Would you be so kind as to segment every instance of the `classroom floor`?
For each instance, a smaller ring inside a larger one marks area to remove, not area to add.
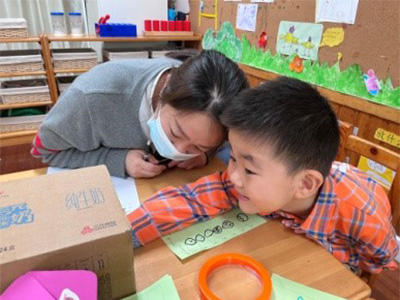
[[[4,174],[27,170],[44,167],[44,165],[30,155],[31,144],[26,144],[24,145],[6,147],[0,147],[0,174]],[[371,297],[377,300],[400,300],[400,269],[396,271],[385,271],[380,274],[373,285]]]

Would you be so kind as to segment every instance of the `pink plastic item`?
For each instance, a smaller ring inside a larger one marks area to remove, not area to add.
[[[68,270],[66,271],[32,271],[25,274],[16,279],[4,292],[0,297],[1,300],[55,300],[74,299],[97,300],[97,278],[94,272],[79,270]]]

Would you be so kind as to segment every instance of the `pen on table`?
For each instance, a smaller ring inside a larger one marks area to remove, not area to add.
[[[151,145],[150,139],[147,143],[147,147],[144,154],[143,153],[142,159],[147,162],[149,162],[149,156],[150,152],[149,154],[148,150],[150,147],[150,143]]]

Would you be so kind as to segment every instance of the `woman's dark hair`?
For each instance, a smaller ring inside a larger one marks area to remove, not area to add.
[[[248,88],[248,81],[243,71],[239,68],[237,64],[219,52],[212,50],[202,50],[200,53],[192,51],[172,52],[166,56],[184,61],[182,65],[172,70],[169,82],[162,94],[162,100],[164,104],[168,104],[178,110],[190,112],[206,112],[218,120],[220,115],[223,110],[229,103],[231,99],[244,89]]]
[[[273,81],[268,81],[255,88],[243,91],[231,101],[229,106],[224,111],[220,119],[222,123],[230,130],[236,130],[244,137],[262,145],[267,144],[272,146],[276,158],[285,163],[291,175],[303,169],[311,169],[318,170],[323,176],[327,176],[338,150],[340,137],[337,119],[327,100],[315,89],[307,83],[291,78],[282,77]]]

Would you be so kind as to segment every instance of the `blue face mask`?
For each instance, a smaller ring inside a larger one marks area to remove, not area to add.
[[[147,123],[150,130],[150,138],[156,149],[159,154],[164,157],[172,160],[179,161],[184,161],[195,157],[200,154],[187,154],[179,152],[172,143],[167,136],[164,131],[161,123],[160,110],[158,113],[158,117],[156,117],[156,113]]]

